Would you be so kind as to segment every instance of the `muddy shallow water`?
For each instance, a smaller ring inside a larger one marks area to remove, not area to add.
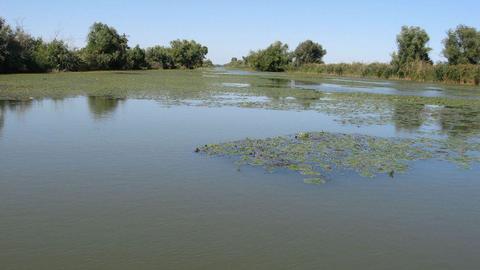
[[[232,93],[216,93],[207,99],[189,96],[174,101],[85,96],[0,102],[0,259],[3,269],[332,269],[474,269],[479,265],[480,235],[480,167],[477,163],[466,169],[442,160],[419,160],[412,163],[407,171],[394,177],[384,173],[371,178],[346,170],[331,173],[328,183],[321,185],[304,184],[302,175],[290,170],[267,171],[259,167],[243,166],[239,169],[229,157],[213,157],[196,153],[194,149],[200,145],[254,138],[264,138],[310,131],[322,131],[393,138],[427,136],[447,139],[466,134],[470,138],[477,136],[476,113],[439,112],[422,109],[404,119],[403,115],[412,111],[410,105],[380,122],[351,122],[344,110],[323,110],[288,100],[285,96],[252,95],[247,89],[261,79],[230,78],[222,79],[222,72],[208,72],[218,77],[216,83],[232,88]],[[370,110],[371,115],[378,116],[376,110]],[[267,90],[276,86],[263,86]],[[452,125],[462,121],[464,125]]]

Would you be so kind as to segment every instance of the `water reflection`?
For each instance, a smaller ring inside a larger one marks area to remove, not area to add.
[[[413,103],[415,104],[407,103],[397,102],[392,106],[394,106],[393,113],[393,119],[396,129],[399,130],[415,131],[419,129],[423,124],[426,120],[425,110],[425,106],[422,104]]]
[[[126,99],[115,98],[107,96],[89,96],[88,99],[88,106],[90,111],[93,116],[94,119],[102,119],[111,117],[114,112],[117,108],[119,104],[123,102]]]
[[[450,107],[446,106],[440,110],[439,120],[442,131],[449,135],[454,136],[462,135],[463,136],[471,136],[476,135],[480,133],[480,108],[471,106]]]
[[[4,101],[0,100],[0,136],[2,133],[3,128],[4,126],[5,118],[5,114],[6,108],[5,110],[5,105]]]
[[[10,100],[0,100],[0,135],[4,128],[7,111],[10,111],[20,116],[24,115],[32,106],[33,102],[33,100],[24,100],[20,101]]]

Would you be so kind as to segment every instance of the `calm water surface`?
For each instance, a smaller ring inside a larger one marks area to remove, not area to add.
[[[158,101],[129,99],[117,100],[94,97],[78,97],[56,100],[46,99],[27,102],[0,102],[0,269],[295,269],[477,269],[480,264],[480,167],[475,165],[467,171],[449,163],[437,161],[415,162],[407,173],[389,177],[364,178],[349,172],[339,172],[333,180],[324,185],[308,185],[303,183],[303,177],[292,172],[280,171],[269,173],[260,168],[242,167],[239,171],[230,159],[209,157],[192,152],[198,145],[241,139],[248,137],[261,138],[305,131],[321,131],[356,133],[390,137],[409,135],[393,124],[366,126],[352,126],[339,123],[334,116],[308,110],[294,111],[228,107],[166,106]]]

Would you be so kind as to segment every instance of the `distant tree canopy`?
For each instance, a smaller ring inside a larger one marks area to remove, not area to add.
[[[191,69],[202,66],[205,58],[208,52],[208,48],[192,40],[175,40],[170,42],[171,48],[171,52],[175,63],[178,66],[186,68]]]
[[[480,64],[480,31],[473,27],[469,27],[464,25],[460,25],[454,30],[452,29],[447,32],[447,37],[443,42],[445,47],[443,51],[443,55],[447,58],[449,63],[454,65],[461,64]]]
[[[146,49],[146,59],[150,66],[157,68],[169,69],[180,68],[184,68],[191,69],[204,66],[205,65],[213,65],[212,63],[205,60],[206,55],[208,52],[208,48],[192,40],[175,40],[170,42],[171,47],[156,46]]]
[[[4,73],[9,72],[40,71],[41,66],[38,62],[39,55],[37,53],[38,49],[42,44],[42,40],[34,38],[27,33],[20,27],[18,27],[14,30],[7,24],[3,18],[0,18],[0,72]]]
[[[400,33],[397,36],[397,41],[398,51],[392,55],[392,64],[400,68],[404,66],[409,63],[417,62],[418,61],[423,62],[432,63],[429,54],[431,48],[427,46],[430,38],[429,37],[425,30],[419,27],[411,26],[412,27],[403,26]]]
[[[87,38],[87,43],[85,47],[79,50],[70,49],[64,40],[55,39],[50,42],[45,42],[39,38],[33,38],[20,27],[13,29],[0,16],[0,73],[25,72],[41,72],[54,70],[61,71],[92,70],[107,70],[161,68],[167,69],[176,68],[186,68],[190,69],[205,66],[213,66],[212,62],[206,59],[208,48],[192,40],[175,40],[170,43],[171,47],[154,46],[145,50],[138,45],[132,48],[128,47],[128,40],[126,34],[119,34],[115,28],[99,22],[94,23],[90,28]]]
[[[175,68],[175,64],[172,53],[171,48],[169,48],[161,46],[153,46],[155,47],[147,48],[146,51],[146,59],[149,65],[154,68],[172,69]]]
[[[275,72],[280,71],[284,71],[291,62],[291,55],[288,51],[288,45],[278,41],[272,44],[265,49],[256,51],[252,51],[247,57],[247,61],[250,66],[255,69],[261,71],[270,71]]]
[[[121,69],[125,67],[127,62],[127,58],[128,40],[125,34],[119,35],[117,31],[114,28],[102,23],[96,22],[91,27],[87,39],[87,44],[82,53],[83,58],[90,69]]]
[[[321,45],[310,40],[306,40],[298,45],[294,52],[294,61],[296,66],[300,66],[306,64],[316,63],[319,64],[323,63],[323,58],[327,52]]]
[[[79,69],[80,65],[80,59],[76,52],[70,50],[65,42],[61,40],[54,39],[52,42],[46,43],[43,47],[44,51],[45,67],[48,69],[52,69],[62,71],[74,71]]]
[[[148,64],[147,64],[145,51],[137,45],[135,47],[127,50],[127,68],[136,70],[137,69],[144,69],[148,67]]]

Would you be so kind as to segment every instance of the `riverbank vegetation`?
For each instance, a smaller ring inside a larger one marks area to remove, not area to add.
[[[80,49],[72,48],[63,40],[57,39],[47,42],[40,38],[33,37],[21,27],[12,28],[4,19],[0,17],[0,73],[40,72],[57,71],[118,70],[158,68],[182,68],[191,69],[203,66],[204,62],[211,63],[205,59],[208,52],[208,48],[192,40],[175,40],[170,42],[170,47],[157,46],[150,48],[144,49],[137,45],[131,48],[128,44],[128,37],[124,34],[119,34],[115,28],[99,22],[94,23],[90,28],[85,47]]]
[[[277,41],[265,49],[254,51],[241,59],[233,58],[227,66],[237,68],[250,68],[261,71],[284,71],[314,73],[331,75],[346,76],[371,77],[382,79],[399,79],[421,81],[454,83],[476,85],[480,84],[480,31],[472,27],[460,25],[455,29],[449,30],[443,42],[444,46],[443,53],[448,62],[433,63],[429,56],[431,48],[427,46],[430,39],[426,31],[418,27],[403,26],[397,37],[397,51],[393,53],[390,63],[351,63],[323,64],[323,58],[327,52],[321,45],[309,40],[300,43],[293,52],[288,51],[288,45]]]

